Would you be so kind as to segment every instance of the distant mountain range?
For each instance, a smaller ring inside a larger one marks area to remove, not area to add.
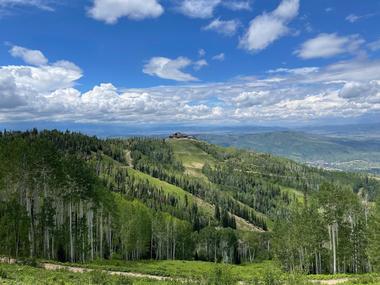
[[[380,136],[379,128],[370,128],[369,126],[355,127],[342,126],[340,127],[322,127],[311,129],[307,133],[303,130],[295,131],[275,131],[250,133],[199,134],[198,137],[211,143],[223,146],[230,146],[274,154],[324,168],[348,171],[371,172],[369,173],[380,174]]]

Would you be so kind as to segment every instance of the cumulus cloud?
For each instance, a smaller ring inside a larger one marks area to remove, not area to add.
[[[38,50],[32,50],[22,47],[18,46],[14,46],[10,49],[10,53],[13,57],[17,57],[22,59],[25,63],[38,66],[39,65],[44,65],[48,63],[48,59],[44,56],[42,52]]]
[[[224,61],[225,59],[225,54],[223,53],[219,53],[221,54],[218,54],[212,57],[213,60],[220,61]]]
[[[38,120],[105,123],[196,122],[251,122],[285,120],[300,122],[313,119],[354,117],[366,114],[380,114],[380,61],[361,59],[335,62],[329,66],[282,67],[248,77],[241,77],[230,81],[213,83],[184,83],[180,85],[160,86],[148,88],[121,89],[111,83],[101,83],[82,93],[75,87],[83,72],[74,63],[63,61],[37,66],[24,65],[18,66],[9,65],[0,67],[0,122]],[[171,77],[182,80],[194,79],[191,75],[184,73],[180,70],[185,67],[195,67],[195,62],[185,58],[169,59],[164,58],[164,64],[155,64],[147,67],[148,71],[157,76]]]
[[[220,0],[180,0],[177,6],[177,10],[181,13],[189,17],[194,18],[210,18],[213,16],[214,10],[222,1]]]
[[[339,95],[343,98],[347,99],[361,102],[365,101],[371,103],[380,103],[380,80],[373,80],[368,82],[346,82],[343,87],[340,91]]]
[[[196,81],[197,79],[190,74],[183,71],[182,70],[192,65],[192,61],[185,57],[179,57],[176,59],[171,59],[164,57],[152,57],[149,61],[143,68],[143,72],[147,74],[152,76],[156,76],[164,79],[168,79],[178,81]]]
[[[354,53],[358,52],[360,48],[365,42],[359,35],[340,36],[334,33],[332,34],[319,34],[318,36],[303,43],[299,49],[294,52],[302,59],[323,58],[327,58],[342,54],[349,53]]]
[[[218,18],[212,21],[206,26],[203,27],[203,30],[210,31],[214,31],[220,34],[227,36],[233,36],[237,31],[241,23],[237,20],[227,20],[225,21]]]
[[[267,96],[269,95],[269,91],[252,91],[248,92],[243,92],[237,96],[237,97],[232,100],[235,104],[236,103],[239,108],[244,107],[251,107],[257,105],[262,105],[267,102],[267,99],[271,97]]]
[[[0,109],[14,108],[25,104],[24,100],[22,96],[22,95],[17,93],[17,87],[14,80],[10,75],[5,72],[1,72],[1,69],[0,71]]]
[[[125,17],[134,20],[141,20],[147,18],[157,18],[164,12],[164,8],[161,6],[157,0],[145,0],[143,1],[139,0],[94,0],[93,5],[88,11],[88,15],[94,19],[106,22],[108,24],[115,24],[120,18]]]
[[[194,65],[194,69],[197,70],[199,70],[206,66],[208,66],[208,62],[204,59],[200,59],[202,60],[195,61],[193,65]]]
[[[251,10],[251,0],[172,0],[176,2],[176,10],[186,16],[193,18],[198,18],[205,19],[213,17],[215,9],[219,6],[222,6],[228,9],[235,11],[247,10]]]
[[[256,52],[264,49],[281,37],[289,33],[289,29],[286,25],[297,16],[300,4],[298,0],[282,0],[278,7],[273,11],[269,13],[264,13],[258,16],[251,21],[248,29],[242,38],[241,38],[239,46],[249,51]]]

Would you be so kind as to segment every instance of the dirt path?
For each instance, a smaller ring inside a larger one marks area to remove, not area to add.
[[[106,273],[112,275],[125,276],[127,277],[138,278],[156,280],[160,281],[167,280],[173,280],[173,278],[155,275],[138,273],[132,272],[112,271],[104,270],[100,270],[101,272]],[[62,265],[51,263],[41,263],[40,265],[43,269],[51,271],[61,270],[65,270],[70,272],[79,273],[83,273],[95,271],[94,269],[87,268],[74,266],[70,266]],[[5,257],[0,257],[0,263],[9,264],[15,264],[17,263],[16,259],[9,258]]]
[[[174,280],[174,278],[155,275],[138,273],[134,272],[113,271],[105,270],[100,270],[101,272],[106,273],[112,275],[124,276],[128,277],[137,278],[148,279],[162,281],[168,280],[170,281]],[[75,273],[83,273],[95,271],[95,269],[93,269],[82,267],[61,265],[52,263],[40,263],[41,267],[46,270],[54,271],[59,270],[64,270]],[[317,284],[332,285],[341,284],[353,280],[348,278],[339,278],[341,279],[319,280],[313,280],[312,282]],[[13,264],[17,263],[15,259],[0,257],[0,263]],[[244,284],[244,282],[239,282],[239,284]],[[182,279],[175,279],[180,280]]]
[[[311,282],[316,283],[328,285],[332,285],[341,284],[349,281],[352,279],[346,278],[343,278],[339,279],[323,280],[315,280]]]
[[[112,275],[125,276],[127,277],[140,278],[163,281],[161,280],[173,280],[171,279],[173,278],[154,275],[137,273],[132,272],[112,271],[104,270],[100,270],[101,272],[106,273]],[[82,273],[91,272],[95,270],[93,269],[85,268],[81,267],[67,266],[50,263],[42,263],[41,265],[43,269],[50,270],[65,270],[76,273]]]

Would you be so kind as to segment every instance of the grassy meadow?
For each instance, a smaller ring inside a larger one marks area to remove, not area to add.
[[[313,275],[291,274],[282,272],[274,262],[266,262],[241,265],[226,265],[197,261],[149,261],[127,262],[113,260],[115,261],[97,261],[87,264],[64,264],[72,268],[68,269],[48,270],[41,268],[41,264],[28,265],[16,264],[0,264],[0,285],[17,284],[45,284],[49,285],[58,284],[130,284],[143,285],[147,284],[170,285],[182,284],[209,285],[231,285],[236,284],[259,285],[281,285],[336,284],[356,285],[367,284],[380,285],[380,276],[372,274],[358,275],[339,274],[334,276],[330,275]],[[128,273],[130,276],[122,276],[123,272]],[[73,272],[73,267],[77,272]],[[85,269],[83,273],[80,269]],[[113,272],[118,274],[110,274]]]

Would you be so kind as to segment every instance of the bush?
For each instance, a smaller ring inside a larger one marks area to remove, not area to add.
[[[262,284],[265,285],[281,285],[282,283],[281,278],[282,273],[278,270],[272,269],[274,270],[266,270],[264,273],[262,280]]]
[[[206,279],[206,284],[209,285],[235,285],[237,282],[233,276],[228,266],[223,266],[222,265],[215,267],[215,268]]]
[[[376,282],[380,282],[380,278],[378,278],[372,275],[365,275],[367,276],[362,276],[358,278],[351,281],[350,283],[353,284],[379,284]]]
[[[288,285],[305,285],[312,284],[312,283],[308,281],[304,275],[300,273],[294,273],[289,275],[288,275],[285,281],[285,284]]]
[[[130,279],[124,276],[119,276],[121,277],[118,277],[114,283],[116,285],[133,285],[133,281]]]
[[[252,281],[252,285],[283,285],[284,283],[282,280],[282,272],[276,268],[271,268],[273,269],[268,269],[264,271],[262,276],[260,277],[255,277]]]
[[[0,268],[0,279],[7,279],[8,278],[8,274],[4,269]]]
[[[101,271],[92,271],[91,274],[91,283],[94,284],[102,284],[102,285],[106,284],[110,284],[109,279],[109,275]]]
[[[18,260],[17,259],[17,264],[27,266],[35,267],[39,267],[39,264],[36,258],[22,258]]]

